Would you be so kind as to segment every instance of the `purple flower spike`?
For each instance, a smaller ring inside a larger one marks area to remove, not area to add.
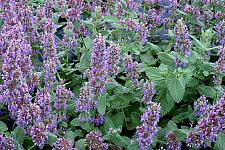
[[[176,136],[173,132],[169,132],[167,135],[167,150],[181,150],[181,144],[178,140]]]
[[[186,56],[187,57],[189,57],[191,55],[192,43],[190,39],[190,36],[189,35],[187,26],[185,24],[182,19],[179,19],[176,24],[174,29],[176,36],[176,45],[175,50],[180,53]]]
[[[141,116],[141,120],[142,124],[139,126],[137,128],[138,141],[140,149],[143,150],[150,148],[150,144],[151,145],[153,141],[154,135],[158,132],[157,125],[159,121],[160,115],[160,104],[153,102],[151,102],[148,106],[148,110]]]
[[[88,145],[89,150],[107,150],[108,148],[108,144],[104,143],[102,136],[103,135],[99,132],[97,131],[91,131],[90,133],[86,135],[86,139],[84,140],[86,140],[86,144]]]

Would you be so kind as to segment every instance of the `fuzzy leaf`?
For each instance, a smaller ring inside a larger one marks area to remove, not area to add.
[[[7,126],[4,122],[0,121],[0,132],[3,132],[8,131],[8,127]]]
[[[182,99],[184,95],[185,91],[185,86],[181,78],[171,77],[169,77],[166,82],[167,88],[171,96],[174,100],[175,102],[179,103]]]
[[[225,150],[225,134],[221,132],[219,134],[218,132],[217,140],[215,146],[217,150]]]

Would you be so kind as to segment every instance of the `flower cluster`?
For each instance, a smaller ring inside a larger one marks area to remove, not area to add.
[[[225,21],[223,18],[223,20],[219,22],[220,23],[215,26],[216,33],[217,31],[217,36],[219,44],[222,44],[220,45],[225,46],[225,33],[224,35],[225,27]]]
[[[96,95],[100,93],[103,93],[105,84],[105,80],[106,72],[105,68],[106,52],[106,46],[104,38],[103,38],[100,33],[99,35],[97,35],[93,42],[93,44],[91,56],[91,68],[90,73],[91,75],[89,80],[91,91],[92,94]]]
[[[85,140],[87,145],[90,150],[107,150],[108,148],[108,144],[104,143],[104,141],[102,137],[102,134],[100,132],[96,131],[91,131],[88,135],[87,133]]]
[[[141,25],[137,25],[136,30],[137,31],[139,36],[139,40],[143,46],[148,40],[148,28],[144,25],[146,24],[139,24]]]
[[[63,138],[58,138],[56,142],[55,147],[54,146],[53,150],[77,150],[71,147],[73,147],[73,146],[71,141],[67,139]]]
[[[219,58],[217,62],[216,60],[216,69],[219,73],[223,74],[221,73],[225,73],[225,47],[223,47],[219,50],[218,54]]]
[[[222,97],[219,99],[217,103],[211,106],[204,116],[200,119],[198,123],[195,127],[193,132],[190,133],[187,137],[186,141],[188,145],[188,146],[192,147],[193,146],[198,147],[202,146],[206,147],[208,146],[207,143],[215,142],[217,137],[217,134],[225,129],[225,123],[224,119],[225,115],[225,109],[224,111],[225,105],[225,92]]]
[[[107,48],[106,69],[108,75],[113,75],[115,78],[118,73],[118,66],[120,62],[120,49],[119,45],[114,43],[110,43],[110,46]]]
[[[68,12],[68,17],[71,22],[79,19],[80,15],[81,15],[81,11],[84,7],[84,1],[82,0],[69,0],[68,3],[68,9],[69,7]]]
[[[208,110],[207,111],[208,107],[207,100],[205,96],[203,96],[205,95],[201,96],[198,100],[194,102],[194,110],[195,116],[198,116],[199,117],[204,115]]]
[[[3,150],[13,150],[15,147],[13,139],[10,137],[4,136],[4,135],[0,133],[0,149]]]
[[[155,83],[153,82],[146,81],[143,86],[143,91],[144,95],[142,99],[143,99],[143,100],[147,105],[151,103],[152,101],[153,96],[156,94],[155,85]]]
[[[66,85],[58,85],[56,89],[56,95],[55,99],[54,106],[56,110],[66,110],[67,106],[67,104],[68,100],[72,99],[74,96],[74,95],[71,91],[66,89],[65,86]]]
[[[41,122],[37,124],[32,126],[30,129],[30,130],[29,134],[31,135],[33,142],[37,145],[42,148],[46,142],[46,141],[48,137],[48,132],[43,122]]]
[[[138,85],[138,79],[140,74],[138,70],[139,69],[139,65],[137,61],[133,61],[132,57],[130,56],[132,55],[126,55],[124,60],[124,64],[123,64],[125,68],[127,77],[131,79],[133,81],[134,85]]]
[[[166,139],[167,137],[167,149],[170,150],[181,150],[181,144],[178,140],[176,136],[173,132],[170,132],[168,133]]]
[[[139,126],[137,128],[138,142],[141,150],[144,150],[149,148],[153,141],[154,135],[158,132],[157,125],[159,121],[160,115],[160,104],[153,102],[151,102],[148,107],[147,111],[141,116],[141,121],[143,123]]]
[[[191,55],[192,43],[190,39],[187,26],[185,24],[182,19],[179,19],[177,22],[177,23],[174,29],[176,36],[176,45],[175,49],[178,53],[179,52],[187,57],[189,57]]]

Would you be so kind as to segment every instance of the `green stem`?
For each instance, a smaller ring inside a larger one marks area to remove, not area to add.
[[[32,146],[27,150],[30,150],[34,148],[36,146],[34,145]]]

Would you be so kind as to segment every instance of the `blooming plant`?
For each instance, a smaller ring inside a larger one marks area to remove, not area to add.
[[[169,150],[198,149],[208,149],[225,150],[225,18],[225,0],[80,0],[0,0],[0,7],[0,144],[0,150],[91,150],[142,150],[165,149]]]

